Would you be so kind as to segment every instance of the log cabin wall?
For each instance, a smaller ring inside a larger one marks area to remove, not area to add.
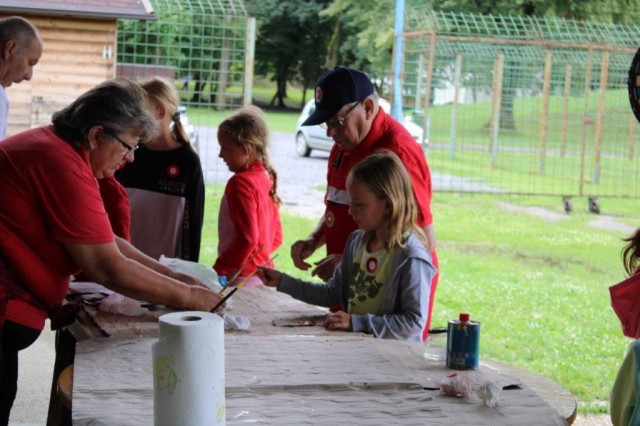
[[[32,80],[13,85],[6,90],[10,104],[8,128],[7,136],[35,127],[49,124],[53,113],[67,105],[85,91],[107,79],[115,77],[116,45],[116,20],[103,20],[58,16],[22,15],[37,27],[42,37],[44,46],[42,57],[34,69]],[[1,18],[9,15],[0,13]]]

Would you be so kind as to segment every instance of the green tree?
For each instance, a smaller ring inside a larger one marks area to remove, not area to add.
[[[284,100],[287,96],[287,83],[294,82],[302,84],[303,88],[312,87],[324,64],[327,51],[327,43],[332,26],[327,22],[331,19],[320,12],[329,5],[329,0],[248,0],[247,4],[250,14],[256,17],[257,25],[256,50],[256,75],[272,75],[276,83],[276,91],[270,105],[286,109]]]
[[[334,19],[334,29],[329,46],[330,54],[328,58],[327,69],[340,64],[360,69],[368,73],[375,83],[378,92],[384,96],[389,92],[388,81],[391,71],[394,30],[394,16],[395,0],[380,0],[376,2],[376,7],[363,8],[361,0],[334,0],[330,6],[324,13]]]

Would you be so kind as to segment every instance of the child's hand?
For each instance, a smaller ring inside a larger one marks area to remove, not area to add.
[[[266,267],[262,266],[258,266],[256,273],[256,276],[258,276],[266,286],[273,287],[277,287],[281,284],[283,274],[279,271]]]
[[[324,328],[328,330],[343,330],[352,331],[351,314],[341,311],[339,311],[334,313],[327,316],[324,323]]]

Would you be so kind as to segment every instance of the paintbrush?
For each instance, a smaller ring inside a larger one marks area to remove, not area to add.
[[[213,313],[223,304],[240,288],[249,281],[249,279],[253,277],[257,271],[257,270],[247,276],[225,296],[222,299],[219,303],[215,305],[213,309],[209,312]],[[264,266],[273,261],[279,254],[276,254],[273,256],[260,266]]]
[[[260,246],[256,248],[250,256],[242,263],[237,271],[228,281],[229,284],[233,283],[234,280],[238,278],[238,277],[242,271],[257,255],[262,249],[264,245],[262,243]],[[224,287],[218,294],[222,295],[225,289]]]

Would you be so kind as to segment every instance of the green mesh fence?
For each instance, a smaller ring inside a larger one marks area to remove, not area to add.
[[[117,74],[139,80],[158,75],[174,82],[186,111],[183,115],[183,124],[188,123],[187,129],[192,143],[200,155],[206,183],[224,183],[229,173],[225,165],[217,160],[219,149],[217,141],[216,129],[222,119],[229,111],[251,102],[251,88],[253,81],[253,56],[255,40],[255,19],[248,17],[244,4],[241,0],[151,0],[156,19],[152,21],[121,20],[118,24]]]
[[[141,79],[158,74],[176,81],[176,86],[181,92],[181,96],[188,105],[210,107],[221,110],[242,105],[245,76],[245,64],[248,16],[242,2],[235,0],[214,1],[200,0],[151,0],[156,19],[152,21],[120,20],[118,28],[118,74]]]
[[[638,159],[638,124],[631,112],[627,91],[627,76],[632,58],[640,43],[640,27],[545,18],[541,19],[512,16],[498,16],[430,11],[422,1],[408,0],[405,19],[404,52],[402,97],[405,115],[410,115],[425,128],[425,146],[432,169],[434,188],[441,191],[608,197],[638,197],[640,193],[640,171]]]

